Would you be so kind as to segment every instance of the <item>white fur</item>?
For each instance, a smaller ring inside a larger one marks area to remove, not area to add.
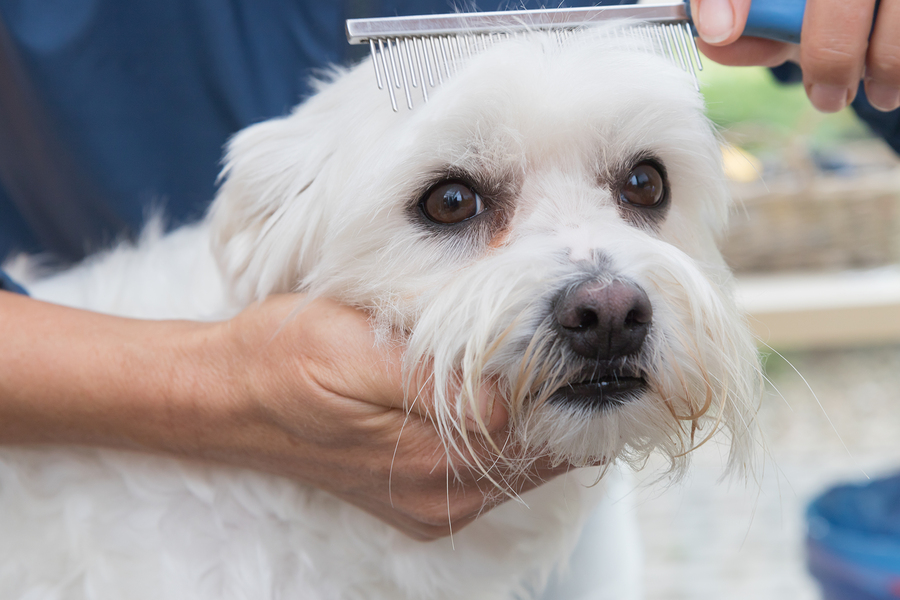
[[[494,381],[507,398],[515,442],[527,452],[503,459],[523,469],[539,455],[584,466],[605,463],[640,465],[651,451],[662,451],[680,473],[691,448],[719,429],[731,438],[731,466],[745,470],[751,461],[758,374],[754,347],[732,300],[730,275],[715,245],[729,211],[717,141],[691,80],[677,68],[619,35],[572,39],[562,47],[550,35],[510,41],[477,55],[416,110],[393,113],[368,64],[337,74],[290,115],[249,127],[230,142],[222,188],[206,220],[163,237],[151,230],[136,247],[122,246],[65,273],[34,282],[20,265],[17,273],[37,297],[112,313],[155,318],[221,319],[270,293],[301,290],[365,308],[382,336],[406,339],[408,376],[429,379],[437,397],[435,418],[449,446],[466,442],[465,410],[484,380]],[[604,494],[594,469],[569,474],[492,511],[449,540],[424,544],[411,541],[373,518],[319,491],[271,476],[229,468],[107,450],[6,448],[0,451],[0,598],[115,598],[492,599],[532,596],[568,556],[591,509]],[[551,392],[573,378],[569,355],[556,344],[546,318],[555,293],[587,276],[630,279],[644,288],[653,305],[653,326],[639,361],[649,390],[615,410],[586,411],[547,401]],[[437,173],[464,171],[491,181],[511,199],[503,231],[477,236],[443,235],[419,224],[413,206]],[[641,154],[653,154],[665,164],[671,186],[671,208],[657,227],[640,227],[622,217],[607,177]],[[612,568],[607,591],[621,589]]]

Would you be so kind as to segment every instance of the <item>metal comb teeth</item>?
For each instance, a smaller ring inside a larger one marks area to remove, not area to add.
[[[429,90],[434,89],[450,78],[474,55],[509,39],[525,36],[531,32],[495,32],[409,36],[374,37],[367,40],[378,88],[387,90],[393,111],[398,111],[398,96],[404,99],[407,107],[412,110],[417,88],[424,102],[429,101]],[[562,46],[575,35],[593,31],[595,35],[618,38],[625,40],[637,38],[643,40],[642,47],[665,57],[691,74],[698,89],[697,72],[703,69],[699,51],[689,23],[679,22],[636,25],[629,27],[633,34],[625,34],[623,29],[598,29],[594,27],[556,28],[551,31]]]
[[[453,75],[471,56],[509,38],[546,30],[563,45],[579,31],[592,31],[597,35],[629,39],[635,38],[622,32],[624,27],[613,29],[596,27],[605,22],[626,20],[643,40],[643,45],[664,56],[691,73],[696,83],[696,70],[702,70],[699,52],[693,37],[686,0],[668,4],[624,5],[571,8],[464,13],[347,20],[346,25],[347,39],[352,44],[369,44],[378,87],[388,91],[393,109],[398,110],[397,96],[402,93],[409,108],[413,107],[413,89],[419,88],[424,102],[428,101],[429,90],[438,86]],[[753,4],[762,4],[765,0],[756,0]]]

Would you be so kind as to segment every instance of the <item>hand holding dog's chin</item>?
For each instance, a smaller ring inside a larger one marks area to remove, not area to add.
[[[755,38],[740,38],[746,22],[751,0],[692,0],[691,6],[700,38],[698,44],[702,52],[711,59],[722,64],[737,66],[777,66],[790,59],[802,67],[805,88],[812,104],[822,112],[835,112],[848,106],[855,98],[860,80],[864,81],[868,100],[876,108],[885,111],[900,108],[900,47],[896,44],[900,36],[900,5],[882,2],[873,24],[875,0],[808,0],[804,17],[802,38],[800,46]]]
[[[4,331],[4,343],[0,345],[0,444],[72,444],[113,447],[211,460],[287,476],[336,495],[418,539],[436,539],[471,522],[485,507],[485,494],[495,491],[476,474],[461,468],[458,481],[447,477],[444,449],[432,423],[415,411],[408,419],[403,404],[400,348],[377,348],[365,314],[327,300],[316,300],[296,315],[297,296],[275,296],[222,323],[126,319],[54,305],[0,291],[0,330]],[[486,421],[491,431],[500,437],[507,417],[498,402]],[[549,477],[561,468],[531,472],[536,480]],[[522,480],[516,492],[535,486]],[[424,402],[414,407],[424,413]],[[503,499],[490,499],[488,507]]]
[[[239,395],[225,429],[207,430],[211,437],[199,443],[208,457],[285,475],[331,493],[372,514],[410,536],[424,540],[440,538],[470,523],[477,515],[506,498],[497,498],[496,490],[477,473],[462,468],[448,477],[445,449],[431,421],[426,418],[428,398],[420,398],[409,417],[403,407],[402,349],[377,343],[364,313],[321,298],[296,311],[299,297],[291,295],[275,296],[251,307],[225,325],[228,352]],[[502,436],[507,416],[499,403],[485,403],[484,422],[495,437]],[[565,468],[535,468],[532,481],[521,480],[514,491],[524,491]],[[490,444],[474,435],[473,444],[483,450]]]

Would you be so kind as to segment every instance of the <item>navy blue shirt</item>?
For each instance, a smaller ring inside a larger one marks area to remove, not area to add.
[[[0,260],[11,251],[46,251],[72,261],[122,235],[137,232],[149,207],[162,207],[173,225],[199,217],[213,196],[223,144],[233,132],[255,122],[284,113],[305,94],[311,68],[348,60],[351,49],[343,37],[346,3],[269,0],[156,0],[152,2],[122,2],[118,0],[74,0],[62,1],[0,0],[0,200]],[[372,10],[381,10],[380,2],[355,2]]]

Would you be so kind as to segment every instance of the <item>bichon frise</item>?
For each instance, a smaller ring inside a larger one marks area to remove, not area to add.
[[[382,339],[404,341],[407,372],[426,383],[435,395],[433,421],[452,453],[468,439],[465,414],[482,384],[491,382],[508,404],[511,454],[496,458],[524,470],[538,458],[583,467],[490,511],[450,539],[424,543],[408,539],[363,511],[295,482],[249,471],[110,450],[11,448],[0,450],[0,595],[4,598],[352,599],[504,599],[537,595],[552,571],[568,559],[584,521],[604,494],[603,470],[643,464],[650,452],[661,452],[679,472],[693,447],[718,430],[731,444],[730,465],[741,470],[751,461],[759,374],[755,347],[732,298],[731,276],[716,247],[730,208],[717,139],[691,78],[626,29],[606,29],[606,35],[528,35],[496,45],[470,58],[413,110],[395,112],[374,83],[370,63],[337,73],[291,114],[246,128],[230,142],[221,190],[204,222],[107,252],[69,271],[36,282],[19,272],[37,298],[124,315],[161,318],[223,319],[268,294],[298,290],[365,308]],[[603,587],[625,598],[614,568]],[[610,555],[627,552],[610,530]]]

